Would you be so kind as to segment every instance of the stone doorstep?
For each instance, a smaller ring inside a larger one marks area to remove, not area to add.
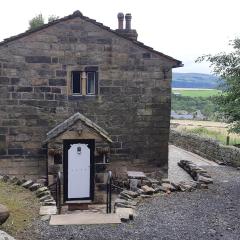
[[[49,225],[84,225],[103,224],[120,224],[121,222],[120,218],[117,214],[113,214],[93,213],[76,213],[74,214],[54,215],[52,215],[50,220]]]
[[[47,215],[53,215],[57,214],[57,207],[55,206],[41,206],[40,209],[39,214],[40,216]]]

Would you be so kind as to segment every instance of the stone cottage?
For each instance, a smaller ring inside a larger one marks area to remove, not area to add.
[[[163,174],[167,172],[168,162],[168,148],[172,68],[183,66],[181,62],[154,49],[145,45],[137,40],[137,32],[131,28],[131,14],[125,14],[125,27],[123,13],[118,14],[118,30],[113,30],[99,22],[83,15],[79,10],[70,15],[54,21],[37,28],[9,38],[0,43],[0,170],[2,174],[19,175],[34,178],[46,176],[51,183],[54,175],[60,168],[64,173],[64,180],[68,195],[65,200],[78,199],[93,199],[95,184],[104,183],[106,169],[111,169],[116,176],[129,170],[142,170],[146,171],[161,170]],[[76,192],[70,183],[86,181],[81,192]]]

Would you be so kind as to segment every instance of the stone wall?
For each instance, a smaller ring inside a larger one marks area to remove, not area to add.
[[[109,31],[81,18],[77,17],[59,22],[41,30],[9,42],[0,45],[0,165],[2,173],[32,177],[46,174],[46,146],[42,144],[46,137],[46,133],[55,126],[76,112],[80,112],[110,133],[113,143],[111,147],[111,163],[118,161],[129,161],[133,159],[139,159],[167,169],[171,86],[171,69],[177,62],[148,50]],[[69,92],[69,72],[73,69],[83,69],[90,66],[97,66],[99,73],[98,96],[72,96]]]
[[[197,154],[205,158],[218,162],[222,162],[228,165],[237,167],[240,166],[240,149],[235,147],[223,145],[218,142],[213,140],[209,138],[204,138],[199,136],[195,134],[186,133],[177,131],[175,130],[171,130],[170,133],[170,142],[175,145]]]

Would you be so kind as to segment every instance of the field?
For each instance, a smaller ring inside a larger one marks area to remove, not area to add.
[[[238,134],[230,133],[229,135],[228,130],[229,125],[225,123],[220,122],[206,121],[183,120],[171,120],[171,125],[176,129],[182,131],[184,131],[197,134],[201,136],[208,137],[212,138],[222,143],[222,144],[226,144],[226,140],[228,135],[230,138],[230,145],[240,144],[240,135]]]
[[[196,97],[205,97],[205,98],[213,96],[221,93],[221,91],[216,89],[206,89],[190,88],[173,88],[172,91],[173,93],[177,94],[177,93],[181,95],[181,96]]]

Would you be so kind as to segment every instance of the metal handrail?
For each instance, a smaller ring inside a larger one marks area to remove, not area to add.
[[[59,171],[57,175],[56,188],[56,202],[57,206],[58,214],[61,214],[61,172]]]
[[[62,213],[61,212],[61,173],[60,171],[57,173],[57,177],[56,182],[52,183],[53,184],[48,185],[48,187],[50,190],[52,194],[53,195],[56,202],[57,210],[58,214]]]
[[[107,186],[107,195],[106,208],[106,212],[107,214],[111,213],[112,209],[112,172],[110,171],[108,171]]]

